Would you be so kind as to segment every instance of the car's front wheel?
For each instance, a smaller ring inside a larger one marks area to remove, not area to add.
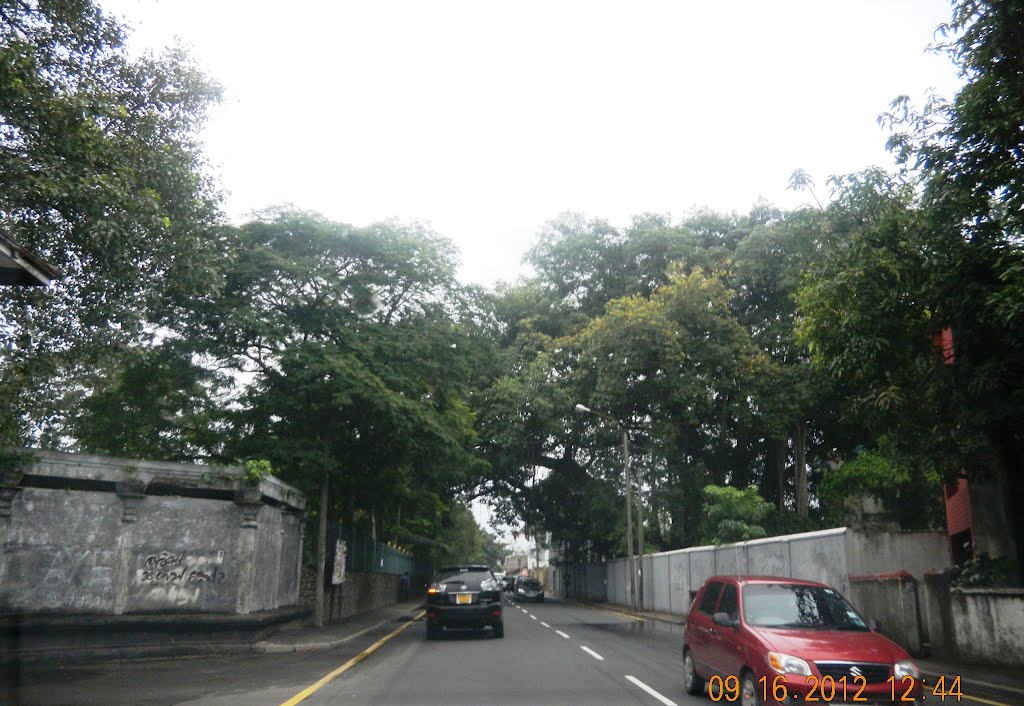
[[[742,706],[761,706],[762,702],[759,696],[757,683],[752,672],[746,669],[742,674],[740,679]]]
[[[693,695],[697,695],[702,693],[704,688],[704,680],[700,678],[695,671],[691,654],[688,649],[684,651],[683,662],[683,675],[684,687],[687,693]]]

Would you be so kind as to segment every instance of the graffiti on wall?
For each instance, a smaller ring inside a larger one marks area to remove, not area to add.
[[[145,557],[143,568],[137,571],[138,582],[145,584],[222,583],[227,577],[221,566],[223,559],[223,552],[218,552],[212,566],[209,566],[211,557],[195,556],[191,557],[184,551],[178,553],[162,551],[158,554],[152,554]]]
[[[180,606],[195,604],[200,600],[202,587],[221,584],[228,578],[223,566],[224,558],[222,550],[212,554],[200,554],[183,550],[177,551],[163,550],[140,556],[140,564],[135,573],[136,583],[145,588],[147,602]]]

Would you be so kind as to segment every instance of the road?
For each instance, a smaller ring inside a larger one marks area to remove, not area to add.
[[[611,611],[550,600],[542,604],[506,605],[504,639],[496,639],[485,633],[446,633],[441,640],[427,642],[422,621],[390,625],[330,651],[113,663],[46,670],[23,670],[8,701],[17,706],[34,704],[167,706],[174,704],[208,704],[212,706],[278,706],[295,700],[302,692],[355,658],[359,661],[301,699],[303,706],[334,704],[488,705],[567,704],[711,704],[710,699],[689,697],[682,690],[680,670],[680,627],[656,621],[644,621]],[[383,640],[376,650],[360,659],[366,649]]]

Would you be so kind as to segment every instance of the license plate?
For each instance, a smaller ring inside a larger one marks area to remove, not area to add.
[[[472,600],[471,594],[456,594],[456,603],[460,605],[471,604]]]

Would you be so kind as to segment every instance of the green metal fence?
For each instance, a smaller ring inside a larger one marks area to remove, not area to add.
[[[328,547],[327,567],[334,566],[338,539],[345,543],[345,572],[351,571],[384,573],[400,575],[404,573],[417,574],[417,563],[413,556],[390,545],[373,539],[370,535],[356,532],[350,528],[342,527],[328,528]]]

